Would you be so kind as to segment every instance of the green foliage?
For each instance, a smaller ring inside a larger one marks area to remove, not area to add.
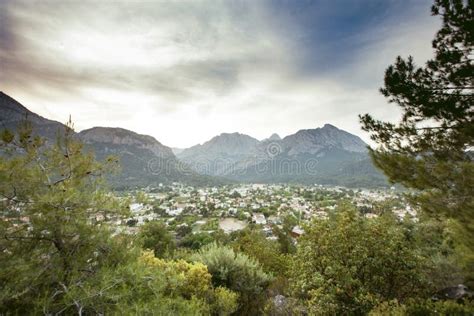
[[[257,230],[246,229],[238,233],[238,237],[233,241],[232,246],[235,251],[243,253],[257,260],[261,265],[264,271],[268,273],[272,273],[274,275],[278,275],[282,276],[286,275],[288,264],[288,258],[280,253],[280,249],[278,242],[267,240],[265,236],[262,232]]]
[[[191,226],[186,224],[187,225],[179,225],[176,229],[176,235],[181,238],[186,236],[190,234],[191,234],[192,230]]]
[[[183,270],[187,273],[192,269],[198,270],[203,278],[194,278],[201,281],[196,283],[200,285],[209,283],[206,274],[205,267],[184,266],[183,269],[173,272],[170,267],[175,266],[175,262],[165,262],[154,257],[153,253],[144,255],[136,257],[112,269],[103,269],[90,280],[81,286],[74,289],[70,304],[80,304],[83,314],[159,315],[197,315],[208,314],[209,305],[204,297],[182,295],[184,291],[192,288],[182,274]],[[156,265],[152,260],[157,260]]]
[[[150,200],[146,194],[142,191],[138,191],[135,196],[135,202],[137,203],[146,204],[150,203]]]
[[[138,236],[142,246],[145,249],[152,249],[157,257],[167,257],[171,256],[175,248],[175,242],[173,237],[166,227],[162,222],[154,221],[144,224],[140,229]]]
[[[211,243],[215,241],[214,237],[209,233],[205,232],[198,232],[200,233],[186,235],[179,243],[180,248],[181,247],[190,248],[190,249],[197,250],[206,245]]]
[[[292,238],[290,234],[291,229],[285,230],[285,228],[281,229],[277,226],[273,226],[272,228],[273,234],[277,237],[278,245],[279,243],[280,252],[284,254],[292,254],[296,252],[296,248]]]
[[[106,164],[99,164],[89,155],[83,153],[81,144],[72,138],[72,129],[66,128],[65,134],[58,137],[55,143],[48,146],[38,137],[32,138],[31,127],[27,124],[20,128],[16,136],[4,131],[1,144],[2,154],[0,158],[0,194],[3,198],[0,207],[0,294],[0,314],[6,311],[23,314],[36,310],[46,313],[67,312],[77,311],[80,307],[76,304],[66,304],[66,301],[73,301],[74,289],[88,282],[99,271],[105,267],[117,265],[128,254],[116,252],[121,248],[127,250],[127,244],[116,248],[116,241],[112,240],[108,226],[104,220],[122,217],[128,209],[104,189],[101,177],[117,161],[113,158],[108,158]]]
[[[291,254],[295,253],[296,249],[295,245],[292,238],[290,234],[294,226],[298,225],[299,221],[295,216],[291,214],[287,214],[287,215],[283,217],[282,229],[275,225],[272,228],[273,233],[277,238],[279,246],[280,252],[284,254]]]
[[[462,283],[464,279],[460,263],[456,254],[454,246],[455,242],[454,238],[455,234],[452,228],[452,224],[457,222],[447,221],[441,221],[423,216],[417,224],[412,224],[417,232],[414,236],[414,241],[419,250],[423,252],[425,256],[429,256],[436,268],[430,271],[430,281],[435,289],[441,289]]]
[[[242,198],[241,194],[237,191],[233,191],[231,195],[230,193],[230,197],[233,198]]]
[[[396,103],[403,111],[402,120],[397,124],[376,120],[367,114],[361,117],[363,129],[371,133],[371,138],[380,146],[370,152],[375,164],[394,182],[418,190],[418,194],[412,197],[412,201],[426,213],[436,216],[455,219],[458,223],[457,230],[458,253],[465,267],[467,278],[474,276],[474,167],[472,151],[474,144],[474,130],[473,83],[474,64],[472,62],[474,38],[473,17],[474,5],[472,1],[454,0],[436,0],[432,10],[433,15],[441,16],[443,22],[433,41],[435,56],[422,67],[417,67],[411,57],[405,59],[398,57],[395,63],[385,71],[385,86],[380,91],[392,103]]]
[[[409,300],[406,304],[401,304],[396,300],[394,301],[384,302],[372,310],[369,314],[371,316],[380,316],[385,315],[394,316],[417,315],[423,316],[424,315],[449,315],[464,316],[473,315],[474,311],[474,304],[468,301],[464,302],[444,301],[433,302],[432,300],[427,300],[423,301],[417,300]]]
[[[214,243],[203,248],[193,257],[195,261],[203,262],[207,267],[212,276],[212,283],[217,287],[225,287],[239,294],[239,305],[238,314],[244,315],[257,314],[263,310],[264,291],[271,280],[271,276],[265,273],[257,262],[244,254],[234,252],[232,248],[218,245]]]
[[[206,231],[214,231],[219,229],[219,219],[217,218],[209,218],[206,222],[206,223],[201,226],[201,230]]]
[[[225,315],[230,315],[238,309],[238,294],[229,290],[224,287],[217,287],[214,292],[215,297],[214,301],[216,302],[212,305],[212,309],[216,315],[222,316]]]
[[[187,299],[193,302],[199,302],[201,313],[217,315],[229,315],[236,311],[238,306],[238,294],[226,288],[218,287],[214,289],[211,282],[211,275],[205,265],[199,262],[191,263],[181,260],[174,261],[159,259],[155,257],[152,251],[145,251],[140,258],[140,262],[153,269],[156,275],[164,275],[166,286],[163,290],[164,294],[169,296]]]
[[[262,231],[248,228],[239,232],[237,238],[230,244],[236,252],[240,252],[245,254],[252,258],[256,259],[260,264],[265,272],[273,275],[274,277],[268,288],[269,292],[273,295],[282,294],[286,292],[288,285],[288,281],[287,277],[290,260],[289,254],[280,253],[280,244],[276,241],[266,239],[265,235]]]
[[[409,226],[399,223],[390,215],[368,220],[362,217],[354,210],[346,207],[327,220],[315,220],[305,228],[305,233],[298,241],[298,249],[291,268],[293,293],[298,297],[305,300],[311,313],[318,314],[363,314],[369,311],[381,301],[393,299],[404,300],[410,297],[422,296],[431,290],[426,275],[431,269],[430,263],[414,240],[414,233]]]

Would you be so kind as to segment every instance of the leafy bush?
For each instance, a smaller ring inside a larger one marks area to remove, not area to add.
[[[170,271],[169,267],[174,265],[173,261],[168,263],[154,257],[153,252],[148,252],[137,258],[112,269],[104,269],[88,282],[72,289],[68,294],[70,301],[65,303],[80,305],[84,314],[160,315],[197,315],[208,314],[209,305],[204,297],[192,295],[184,295],[189,288],[184,273]],[[198,285],[205,283],[205,278]],[[198,270],[206,270],[198,266]]]
[[[224,246],[218,246],[215,242],[204,247],[194,256],[194,260],[204,263],[207,267],[212,276],[212,283],[217,287],[225,287],[239,294],[239,306],[238,313],[248,315],[257,313],[262,310],[265,290],[272,278],[270,275],[264,272],[258,262],[250,258],[244,254],[234,252],[232,248]]]
[[[215,315],[223,316],[224,315],[230,315],[238,309],[238,299],[239,295],[235,292],[231,291],[224,287],[217,287],[214,292],[214,302],[215,302],[212,306],[212,310]]]
[[[236,239],[232,243],[233,249],[238,252],[241,252],[255,259],[261,264],[264,271],[276,275],[285,275],[287,267],[287,257],[280,253],[280,249],[278,242],[266,239],[265,235],[260,231],[256,230],[246,229],[239,233]]]
[[[214,237],[210,234],[206,232],[198,232],[200,233],[193,234],[189,234],[182,239],[179,243],[179,246],[192,249],[197,250],[204,246],[213,242],[214,241]]]
[[[173,252],[175,248],[175,241],[172,235],[168,231],[166,227],[163,223],[157,221],[153,221],[144,224],[140,229],[138,236],[143,248],[153,250],[157,257],[166,257],[170,256]]]
[[[293,292],[297,297],[305,300],[311,312],[317,314],[341,314],[366,313],[382,301],[394,299],[403,300],[424,295],[430,291],[427,275],[431,267],[429,261],[414,241],[413,232],[404,223],[399,223],[391,215],[368,220],[362,217],[353,209],[346,207],[339,210],[338,214],[327,220],[316,220],[305,228],[305,234],[299,239],[298,250],[291,270],[292,274],[291,281]]]
[[[474,314],[474,304],[470,302],[442,301],[434,302],[430,300],[421,301],[411,300],[404,304],[400,304],[397,300],[393,301],[384,302],[372,310],[369,314],[371,316],[388,315],[393,316],[416,315],[445,315],[468,316]]]

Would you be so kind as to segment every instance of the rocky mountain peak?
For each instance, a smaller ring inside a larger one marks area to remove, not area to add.
[[[335,126],[331,124],[327,123],[322,127],[322,129],[329,130],[341,130],[339,129]]]
[[[364,142],[357,136],[340,129],[333,125],[329,124],[325,124],[322,128],[310,129],[301,130],[294,134],[284,138],[285,147],[289,148],[289,154],[292,155],[303,153],[309,153],[314,154],[324,149],[333,148],[345,150],[351,152],[357,152],[362,153],[367,151],[365,142]]]
[[[202,144],[203,145],[197,145],[190,148],[186,149],[179,154],[179,156],[184,157],[189,156],[193,156],[197,154],[202,155],[210,153],[214,153],[237,154],[245,154],[249,152],[253,152],[259,142],[258,140],[250,136],[243,134],[235,132],[236,133],[223,133]]]
[[[174,156],[170,148],[163,145],[154,138],[152,136],[139,134],[132,131],[121,128],[101,127],[93,127],[93,128],[81,131],[78,136],[86,143],[94,143],[116,145],[121,145],[136,146],[136,147],[149,149],[157,155],[168,157]]]
[[[266,141],[280,141],[281,139],[281,138],[277,133],[273,133],[271,136],[263,140]]]

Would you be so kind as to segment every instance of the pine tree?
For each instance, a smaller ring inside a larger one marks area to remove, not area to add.
[[[5,311],[23,314],[28,313],[42,313],[81,312],[82,306],[71,295],[104,266],[111,266],[119,261],[120,254],[111,241],[111,233],[106,224],[107,220],[127,212],[127,208],[103,188],[102,175],[117,161],[111,157],[105,164],[97,163],[91,154],[84,153],[82,144],[74,139],[71,122],[63,134],[60,132],[56,142],[47,144],[39,137],[33,137],[31,127],[26,124],[19,129],[18,135],[4,130],[0,142],[1,150],[0,165],[0,246],[0,314]]]
[[[367,114],[360,117],[363,129],[371,133],[371,138],[380,146],[370,150],[374,163],[395,183],[399,183],[418,192],[412,199],[425,212],[433,216],[451,219],[458,228],[458,238],[469,274],[473,276],[474,266],[474,189],[474,166],[473,162],[474,134],[474,79],[473,49],[474,37],[474,0],[436,0],[432,8],[432,14],[442,18],[442,27],[437,33],[432,43],[435,53],[433,59],[427,61],[423,67],[416,66],[412,57],[405,59],[398,57],[394,65],[389,66],[385,73],[385,84],[381,91],[390,103],[396,103],[403,111],[402,119],[397,124],[376,120]]]

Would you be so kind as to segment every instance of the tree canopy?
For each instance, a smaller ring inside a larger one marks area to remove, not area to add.
[[[431,291],[427,276],[432,267],[428,254],[415,242],[417,231],[407,223],[397,222],[393,215],[387,214],[374,219],[366,219],[349,206],[343,206],[329,219],[317,219],[305,227],[305,234],[299,239],[298,248],[291,271],[290,283],[295,296],[303,299],[304,303],[312,314],[322,315],[329,314],[365,314],[381,302],[394,299],[402,302],[409,298],[423,297]]]
[[[416,194],[412,196],[412,201],[426,213],[436,217],[453,219],[453,227],[458,230],[459,253],[464,253],[463,258],[469,276],[474,274],[474,166],[473,162],[474,134],[474,83],[473,79],[474,67],[473,61],[474,51],[474,2],[470,0],[436,0],[432,8],[432,14],[442,18],[442,24],[433,41],[434,58],[426,62],[424,66],[418,68],[412,57],[404,58],[398,57],[395,63],[387,68],[382,93],[390,102],[399,106],[404,113],[399,123],[384,122],[375,119],[368,114],[361,116],[362,128],[371,133],[371,138],[377,143],[378,147],[369,151],[376,166],[385,172],[391,181],[416,190]]]
[[[64,305],[64,300],[71,301],[69,294],[82,285],[89,278],[103,267],[117,264],[126,253],[119,253],[110,238],[111,231],[105,220],[126,214],[127,208],[105,189],[101,176],[117,161],[111,157],[103,164],[96,162],[91,155],[83,152],[82,144],[72,138],[72,123],[67,127],[64,134],[60,133],[56,142],[45,147],[45,141],[38,137],[32,137],[31,129],[26,122],[20,129],[17,135],[5,131],[0,144],[3,153],[0,159],[0,194],[3,199],[0,205],[2,217],[0,224],[0,281],[1,287],[0,306],[30,310],[34,310],[33,304],[41,304],[45,312],[56,312],[69,308]]]

